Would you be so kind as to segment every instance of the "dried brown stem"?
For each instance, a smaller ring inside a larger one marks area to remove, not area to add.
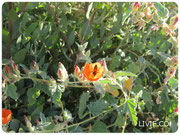
[[[90,3],[86,2],[85,3],[84,11],[85,13],[84,21],[88,21],[87,20],[86,14],[88,9],[88,4]]]
[[[29,2],[24,2],[24,4],[21,9],[20,12],[19,10],[17,14],[19,14],[25,10],[26,6],[28,3]]]
[[[7,58],[7,60],[10,56],[10,51],[12,43],[12,37],[13,27],[13,23],[10,19],[8,23],[9,37],[10,37],[8,45],[6,47],[6,54],[5,58]],[[12,3],[10,2],[8,4],[9,8],[9,12],[12,8]]]
[[[56,21],[57,27],[59,24],[59,22],[56,15],[56,12],[53,12],[52,8],[51,8],[49,3],[48,2],[48,7],[50,11],[53,16],[55,21]]]

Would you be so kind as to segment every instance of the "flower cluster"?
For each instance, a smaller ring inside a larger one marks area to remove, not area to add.
[[[146,24],[147,23],[151,21],[151,20],[157,23],[151,26],[151,30],[160,30],[158,29],[162,28],[162,30],[166,36],[170,36],[174,42],[177,42],[177,38],[176,38],[172,36],[176,36],[176,33],[174,31],[177,29],[178,17],[176,14],[174,17],[170,18],[170,22],[168,25],[166,22],[167,19],[162,19],[164,18],[159,17],[158,12],[153,3],[149,2],[144,4],[146,5],[145,6],[140,4],[141,3],[135,2],[132,7],[132,15],[133,15],[131,19],[133,24],[136,24],[137,22],[138,30],[141,30]],[[144,18],[145,16],[145,20]]]

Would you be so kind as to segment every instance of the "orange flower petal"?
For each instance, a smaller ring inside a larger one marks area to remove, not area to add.
[[[98,80],[103,76],[103,69],[100,63],[97,62],[92,64],[86,63],[83,70],[83,74],[87,80],[93,81],[97,81]]]
[[[11,110],[8,110],[3,108],[2,111],[2,124],[6,124],[10,121],[12,113]]]

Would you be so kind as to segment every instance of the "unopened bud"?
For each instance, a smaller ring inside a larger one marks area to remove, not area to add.
[[[35,62],[37,61],[33,61],[34,67],[36,70],[39,70],[39,67],[37,63]]]
[[[40,124],[39,120],[36,119],[35,121],[37,125]]]
[[[59,64],[58,73],[57,73],[59,78],[63,81],[67,80],[68,78],[68,74],[63,64],[59,62]]]
[[[74,72],[74,75],[78,78],[79,77],[81,73],[80,68],[76,65]]]
[[[137,2],[135,2],[132,8],[133,13],[134,12],[137,12],[140,6],[141,5]]]
[[[178,106],[174,111],[174,112],[178,114]]]
[[[176,25],[178,21],[178,16],[175,16],[170,19],[170,23],[169,26],[172,31],[173,31],[177,29],[177,25]]]
[[[101,64],[105,73],[109,72],[108,71],[108,70],[105,59],[101,59],[103,60],[100,60],[100,64]]]
[[[8,65],[5,65],[6,73],[9,74],[11,73],[10,68]]]
[[[33,131],[34,130],[31,123],[28,119],[26,115],[24,115],[25,120],[26,124],[27,128],[28,126],[29,131]]]
[[[172,65],[177,65],[178,63],[178,57],[176,56],[172,57],[171,56]]]

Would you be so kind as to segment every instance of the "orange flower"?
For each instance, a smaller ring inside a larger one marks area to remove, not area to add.
[[[102,77],[104,72],[103,69],[103,68],[100,63],[97,62],[92,64],[86,63],[83,70],[83,74],[87,80],[94,81],[96,81]]]
[[[11,110],[8,110],[3,108],[2,111],[2,124],[6,124],[10,121],[12,113]]]

